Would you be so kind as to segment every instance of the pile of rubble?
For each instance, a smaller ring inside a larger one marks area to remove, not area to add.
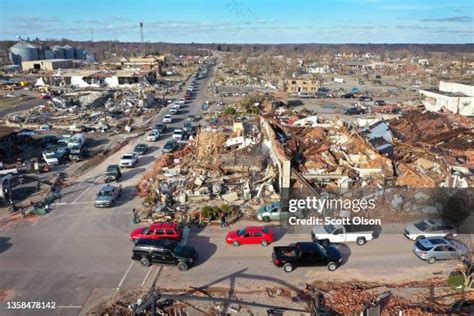
[[[273,200],[278,198],[271,181],[276,175],[275,171],[266,161],[257,125],[236,123],[233,130],[227,127],[200,129],[196,138],[180,150],[170,154],[165,154],[157,160],[152,168],[143,177],[139,182],[137,189],[138,195],[145,198],[152,206],[165,205],[180,209],[185,206],[190,209],[199,209],[204,202],[208,205],[227,203],[233,205],[260,205],[259,199]]]
[[[152,94],[142,96],[142,93],[126,91],[93,91],[83,91],[66,94],[56,97],[52,97],[46,104],[38,106],[26,112],[11,115],[6,118],[9,125],[35,128],[44,125],[58,129],[70,129],[72,125],[84,130],[106,131],[111,130],[120,130],[129,123],[131,118],[138,119],[141,115],[144,118],[151,116],[154,110],[159,104]]]

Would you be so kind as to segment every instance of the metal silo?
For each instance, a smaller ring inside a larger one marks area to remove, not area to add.
[[[85,60],[87,56],[87,51],[84,49],[80,48],[76,48],[75,51],[75,55],[77,59]]]
[[[59,46],[53,46],[52,49],[54,53],[56,59],[64,59],[65,57],[65,52],[63,48]]]
[[[65,54],[65,58],[68,59],[72,59],[76,58],[74,56],[74,48],[71,46],[67,44],[68,45],[64,45],[63,47]]]
[[[39,55],[38,48],[26,42],[22,41],[21,41],[10,47],[10,58],[13,64],[20,65],[22,61],[26,61],[37,60],[39,59]]]
[[[44,58],[47,59],[54,59],[55,57],[55,55],[53,51],[54,50],[46,49],[44,51]]]

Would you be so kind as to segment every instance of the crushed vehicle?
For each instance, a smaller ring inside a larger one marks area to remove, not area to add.
[[[120,179],[122,175],[121,173],[120,166],[118,165],[109,165],[106,170],[103,178],[105,183],[109,183],[114,181],[118,182]]]
[[[376,233],[377,225],[317,225],[312,228],[311,236],[313,241],[321,243],[323,246],[327,246],[331,243],[356,242],[360,246],[364,245],[368,241],[373,240]]]
[[[326,247],[314,242],[297,242],[296,244],[292,244],[288,246],[275,246],[272,255],[272,262],[278,267],[283,267],[283,270],[288,273],[294,271],[295,267],[306,266],[326,266],[329,271],[334,271],[342,264],[342,256],[338,249],[332,246]]]
[[[132,252],[132,260],[139,261],[143,267],[149,267],[152,263],[177,265],[178,270],[183,271],[187,270],[197,263],[198,255],[196,251],[192,246],[184,246],[173,240],[165,239],[136,239]]]
[[[113,207],[115,205],[115,201],[120,197],[122,193],[122,189],[121,185],[115,186],[113,186],[109,184],[108,184],[101,188],[101,189],[97,194],[96,198],[94,202],[94,206],[97,208],[109,207]]]

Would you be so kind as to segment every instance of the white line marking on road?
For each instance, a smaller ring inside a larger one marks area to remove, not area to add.
[[[15,222],[13,221],[11,221],[4,226],[0,228],[0,231],[4,231],[5,230],[11,225]]]
[[[97,183],[95,182],[101,177],[99,176],[100,177],[95,178],[93,182],[86,188],[85,189],[72,203],[76,203],[91,187],[94,187],[92,186]]]
[[[180,244],[184,246],[188,244],[187,243],[189,238],[190,230],[190,229],[188,226],[184,228],[182,239],[180,243]]]
[[[148,271],[141,285],[141,287],[143,287],[152,270],[153,270],[151,266],[148,270]]]
[[[122,285],[125,279],[132,267],[135,261],[132,261],[122,278],[116,290],[118,291]]]

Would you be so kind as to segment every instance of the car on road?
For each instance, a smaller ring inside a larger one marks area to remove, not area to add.
[[[367,96],[361,96],[360,98],[359,96],[359,101],[363,102],[372,101],[373,99],[371,97]]]
[[[427,237],[429,238],[420,239],[415,242],[412,249],[416,256],[430,264],[434,263],[438,260],[442,260],[463,259],[468,257],[472,255],[471,251],[465,244],[458,240],[449,240],[445,238],[439,237]]]
[[[163,264],[168,264],[177,265],[178,270],[183,271],[187,270],[197,263],[198,255],[194,247],[182,245],[176,241],[167,239],[136,239],[132,252],[132,260],[140,261],[142,266],[147,267],[154,263]]]
[[[135,153],[131,153],[133,154],[127,154],[123,155],[119,163],[120,167],[134,167],[138,161],[138,155]]]
[[[158,140],[160,136],[160,134],[158,130],[153,129],[153,130],[150,131],[147,136],[147,141],[151,141],[153,142]]]
[[[323,246],[327,246],[331,243],[356,242],[360,246],[364,245],[366,242],[374,239],[375,233],[377,226],[375,225],[334,225],[330,224],[328,225],[315,225],[312,230],[311,234],[312,240],[316,242],[320,242]]]
[[[156,124],[155,123],[154,130],[157,130],[160,134],[165,133],[165,132],[167,128],[166,124],[160,123]]]
[[[342,264],[342,256],[338,249],[332,246],[326,247],[323,246],[318,243],[310,242],[298,242],[295,244],[291,244],[288,246],[280,246],[274,247],[272,255],[272,262],[278,267],[282,267],[284,271],[288,273],[294,271],[295,267],[306,266],[326,266],[329,271],[334,271]]]
[[[171,115],[169,114],[165,114],[167,115],[164,115],[163,119],[163,123],[172,123],[173,119]]]
[[[177,147],[178,146],[178,142],[176,140],[172,139],[173,140],[170,140],[164,145],[162,150],[164,154],[165,153],[169,153],[174,151]]]
[[[355,98],[354,94],[352,93],[346,93],[342,95],[341,98],[345,99],[354,98]]]
[[[99,192],[97,194],[96,198],[94,202],[94,206],[98,208],[108,207],[112,207],[115,205],[115,201],[120,197],[122,193],[122,189],[121,185],[115,186],[113,186],[109,184],[108,184],[104,186],[103,186]]]
[[[172,115],[177,115],[179,113],[179,109],[175,107],[174,107],[170,109],[169,113]]]
[[[348,108],[345,112],[346,115],[357,115],[364,114],[366,113],[365,109],[358,107],[350,107],[352,108]]]
[[[42,155],[43,160],[45,161],[48,166],[58,165],[59,164],[59,160],[55,153],[56,152],[50,151],[46,152],[43,152]]]
[[[384,106],[386,104],[385,101],[381,100],[376,100],[375,102],[374,100],[374,105],[379,106]]]
[[[172,138],[178,141],[182,140],[184,135],[184,131],[182,129],[178,128],[177,128],[173,131]]]
[[[145,227],[140,227],[132,231],[130,235],[130,240],[143,239],[162,239],[181,240],[182,235],[183,231],[182,226],[175,222],[162,222],[158,223]]]
[[[118,165],[109,165],[106,170],[104,176],[104,182],[107,183],[115,181],[118,182],[120,179],[122,175],[121,173],[120,166]]]
[[[148,145],[146,144],[141,143],[137,145],[136,145],[133,152],[137,154],[139,156],[144,155],[148,150]]]
[[[408,239],[413,240],[422,239],[428,237],[442,237],[451,236],[455,237],[457,233],[455,225],[451,222],[447,220],[441,219],[427,219],[418,222],[406,225],[404,230],[404,234]]]
[[[228,232],[225,239],[226,243],[231,244],[234,246],[238,246],[248,244],[259,244],[265,247],[270,244],[275,240],[273,233],[271,229],[267,227],[255,226],[249,226],[239,230],[235,230]]]

